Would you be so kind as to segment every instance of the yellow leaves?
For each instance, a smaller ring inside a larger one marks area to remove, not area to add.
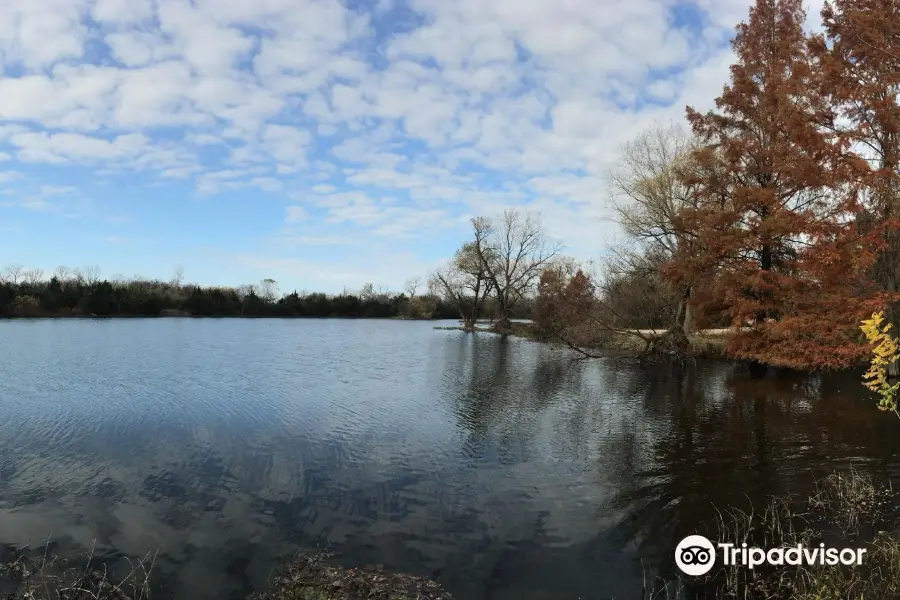
[[[889,323],[883,325],[884,317],[883,310],[873,314],[871,318],[862,321],[860,327],[872,348],[872,357],[869,368],[863,376],[863,385],[880,396],[879,409],[884,410],[890,410],[897,413],[897,394],[900,389],[900,382],[893,385],[888,382],[887,366],[900,358],[900,342],[889,333],[893,325]]]

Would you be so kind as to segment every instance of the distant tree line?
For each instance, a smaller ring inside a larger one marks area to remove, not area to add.
[[[93,266],[80,269],[58,268],[49,278],[40,269],[26,269],[19,265],[9,265],[0,271],[0,317],[107,316],[155,317],[160,316],[371,318],[451,319],[459,316],[456,307],[431,294],[418,294],[418,277],[408,281],[405,292],[398,293],[376,288],[368,283],[358,292],[334,294],[293,292],[281,295],[273,279],[235,287],[206,287],[182,282],[183,270],[179,268],[170,281],[116,277],[108,279],[100,277],[100,268]],[[483,316],[490,317],[498,312],[490,305]],[[524,307],[515,314],[528,317],[528,308]]]

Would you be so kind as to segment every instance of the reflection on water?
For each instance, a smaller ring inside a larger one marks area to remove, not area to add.
[[[42,544],[51,535],[65,552],[76,554],[86,549],[138,557],[157,550],[157,598],[240,598],[264,581],[279,559],[296,549],[331,544],[348,564],[370,563],[437,577],[462,600],[633,597],[640,590],[644,567],[669,571],[675,541],[707,523],[713,506],[760,501],[770,494],[804,493],[814,477],[850,464],[888,474],[896,472],[897,422],[877,411],[854,376],[808,376],[779,373],[758,381],[730,364],[706,364],[684,369],[641,368],[629,362],[573,360],[569,353],[522,340],[432,330],[432,323],[384,321],[121,320],[0,322],[0,544]]]

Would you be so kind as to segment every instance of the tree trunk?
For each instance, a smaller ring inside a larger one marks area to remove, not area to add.
[[[767,243],[762,245],[760,256],[760,267],[762,271],[767,272],[771,271],[773,267],[773,249],[771,245]],[[756,315],[756,324],[763,324],[768,316],[766,308],[761,308]],[[763,304],[764,307],[768,296],[768,292],[763,292],[759,294],[759,298]]]
[[[692,310],[690,300],[690,290],[688,293],[688,297],[685,301],[685,311],[684,320],[682,326],[684,331],[686,335],[691,335],[694,331],[694,323]]]
[[[477,318],[477,310],[474,306],[468,307],[464,299],[460,298],[458,301],[458,306],[461,319],[463,323],[463,330],[469,332],[474,331]]]
[[[685,315],[686,303],[684,299],[679,301],[673,326],[673,329],[681,328],[683,331],[684,315]]]
[[[498,306],[496,320],[493,326],[494,331],[504,334],[508,333],[511,328],[511,322],[509,318],[509,311],[505,302],[498,302]]]
[[[680,329],[687,335],[693,334],[693,318],[690,301],[692,291],[690,286],[687,286],[678,306],[675,323],[675,327]]]

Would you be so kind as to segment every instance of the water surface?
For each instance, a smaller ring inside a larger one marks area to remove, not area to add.
[[[156,598],[241,598],[263,582],[281,558],[299,548],[332,547],[348,565],[373,564],[436,577],[461,600],[636,597],[645,569],[669,569],[675,541],[708,521],[712,506],[760,501],[770,495],[808,492],[814,477],[850,465],[888,475],[897,472],[897,418],[878,412],[855,376],[810,376],[780,373],[758,381],[731,364],[703,364],[685,370],[644,368],[624,361],[574,360],[570,352],[523,340],[432,329],[434,323],[394,321],[188,319],[8,321],[0,327],[0,544],[42,546],[49,537],[58,541],[58,552],[139,556],[156,551]]]

